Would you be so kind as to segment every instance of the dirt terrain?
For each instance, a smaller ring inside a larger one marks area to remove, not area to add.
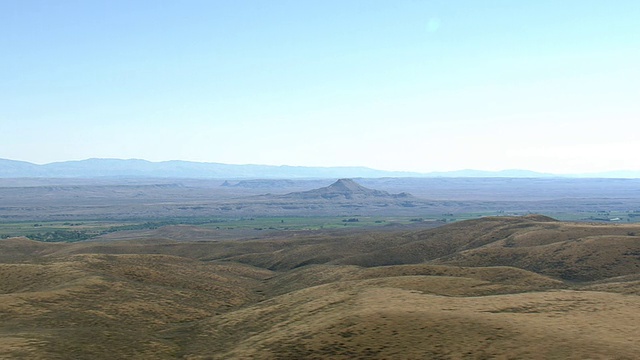
[[[17,359],[127,358],[242,359],[321,358],[334,359],[513,358],[634,359],[640,351],[640,297],[640,225],[565,223],[541,216],[482,218],[425,230],[318,232],[291,237],[225,241],[204,239],[206,232],[196,241],[174,239],[180,233],[167,231],[173,237],[53,244],[15,238],[0,241],[0,358]]]

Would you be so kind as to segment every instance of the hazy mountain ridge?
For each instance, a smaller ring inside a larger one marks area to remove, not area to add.
[[[220,178],[240,179],[259,178],[328,178],[351,177],[419,176],[419,173],[382,171],[363,167],[311,167],[295,166],[243,165],[181,161],[177,160],[157,162],[135,159],[91,159],[76,161],[59,162],[40,165],[19,161],[0,159],[0,177],[77,177],[81,178],[102,177],[123,177]]]
[[[558,177],[593,177],[616,178],[640,178],[640,171],[623,170],[599,173],[560,175],[515,169],[496,171],[485,171],[468,169],[455,171],[426,173],[379,170],[365,167],[322,167],[255,165],[251,164],[243,165],[183,161],[177,160],[158,162],[136,159],[89,159],[77,161],[57,162],[39,165],[23,161],[0,159],[0,178],[58,177],[65,178],[120,177],[195,178],[226,178],[230,179],[269,178],[343,178],[366,177],[370,178],[389,177],[508,177],[531,178]]]

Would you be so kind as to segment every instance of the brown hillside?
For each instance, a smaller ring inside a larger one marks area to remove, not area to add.
[[[581,281],[591,281],[632,274],[640,273],[640,238],[635,236],[598,235],[571,240],[559,241],[547,245],[522,247],[494,246],[471,250],[462,252],[438,261],[439,263],[466,266],[512,266],[563,279]]]
[[[436,229],[413,231],[320,232],[252,240],[207,241],[208,233],[189,228],[170,228],[172,238],[194,233],[199,241],[171,240],[161,237],[142,240],[96,241],[67,244],[46,244],[18,238],[0,241],[0,359],[123,359],[127,358],[156,359],[480,359],[484,358],[513,359],[635,359],[640,351],[640,300],[640,226],[564,223],[542,216],[486,218],[450,224]]]
[[[567,287],[563,282],[520,269],[505,267],[465,267],[420,264],[414,265],[383,266],[379,267],[363,268],[355,266],[327,265],[315,265],[298,268],[275,277],[267,281],[272,294],[281,294],[309,287],[337,282],[382,279],[383,283],[392,279],[396,284],[403,283],[401,287],[413,290],[419,290],[428,293],[450,296],[471,295],[475,296],[502,293],[513,293]],[[459,286],[458,281],[465,281],[474,286]],[[438,283],[445,284],[446,288],[439,287],[432,284]],[[441,278],[449,278],[449,282],[441,282]]]
[[[164,339],[160,333],[169,327],[173,328],[189,322],[212,317],[230,308],[257,301],[263,297],[255,291],[260,288],[261,280],[272,275],[269,271],[236,264],[208,264],[188,259],[161,255],[77,255],[64,260],[48,261],[37,264],[0,264],[0,275],[3,280],[0,289],[0,313],[2,317],[0,351],[0,358],[58,359],[79,358],[111,359],[116,358],[173,358],[178,348],[176,344]]]
[[[485,267],[490,266],[511,266],[568,280],[588,281],[637,273],[640,265],[640,225],[565,223],[541,216],[521,217],[493,217],[455,223],[433,229],[418,231],[355,232],[342,235],[310,234],[290,238],[236,241],[218,241],[180,242],[164,240],[101,242],[90,242],[49,248],[45,247],[36,250],[52,256],[86,253],[123,254],[127,253],[172,255],[201,260],[221,260],[238,262],[272,270],[286,270],[313,264],[355,265],[366,267],[427,263]]]
[[[46,243],[35,241],[22,237],[18,237],[16,238],[12,238],[0,240],[0,262],[6,263],[9,262],[20,262],[26,260],[33,259],[33,257],[47,254],[66,247],[66,244],[54,243]]]
[[[203,323],[197,331],[201,336],[187,346],[185,353],[192,354],[204,353],[214,343],[227,350],[213,355],[213,359],[234,358],[275,359],[290,358],[367,359],[486,358],[506,358],[533,359],[544,358],[581,359],[634,358],[640,348],[633,339],[640,334],[637,325],[640,303],[635,299],[616,294],[588,292],[559,291],[478,297],[454,297],[434,295],[398,288],[394,281],[376,283],[362,281],[329,284],[289,293],[255,305],[222,315]],[[195,355],[193,359],[206,359],[208,355]],[[457,280],[457,286],[473,286]]]

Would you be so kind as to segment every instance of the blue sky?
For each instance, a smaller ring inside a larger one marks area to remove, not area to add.
[[[59,1],[3,0],[0,6],[0,157],[41,163],[97,157],[136,158],[158,161],[174,159],[211,162],[327,166],[357,165],[389,170],[440,171],[470,168],[490,170],[517,168],[559,173],[589,172],[621,169],[640,170],[638,133],[640,116],[640,1],[454,1],[240,1]]]

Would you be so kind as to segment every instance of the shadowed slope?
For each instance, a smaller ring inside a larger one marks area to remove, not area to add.
[[[561,223],[549,218],[537,217],[489,218],[460,222],[429,230],[408,232],[366,233],[332,237],[312,236],[302,237],[296,240],[285,240],[262,243],[258,246],[265,249],[269,246],[280,250],[272,253],[244,251],[236,255],[230,250],[226,259],[276,270],[290,269],[311,264],[328,264],[355,265],[367,267],[426,263],[471,266],[511,266],[569,280],[589,281],[637,273],[640,269],[640,236],[640,225],[628,225]],[[248,251],[249,242],[241,246]]]
[[[87,254],[49,260],[34,258],[39,263],[0,264],[0,315],[2,319],[0,338],[20,346],[4,345],[0,340],[0,358],[60,359],[65,358],[85,358],[102,359],[125,358],[173,358],[180,347],[162,336],[162,331],[183,323],[209,318],[228,309],[255,302],[262,297],[254,291],[260,288],[261,280],[271,276],[270,271],[237,264],[208,264],[184,258],[162,255],[99,255]]]
[[[498,358],[633,359],[640,347],[633,339],[640,334],[637,327],[640,306],[636,299],[616,294],[562,291],[479,297],[445,297],[399,288],[394,281],[380,282],[360,281],[335,283],[299,290],[204,322],[198,331],[203,334],[185,348],[187,354],[198,354],[216,343],[228,351],[212,355],[214,359],[233,358],[271,359],[293,358],[364,359]],[[208,356],[194,356],[195,359],[204,359]],[[457,285],[469,286],[460,280]]]

